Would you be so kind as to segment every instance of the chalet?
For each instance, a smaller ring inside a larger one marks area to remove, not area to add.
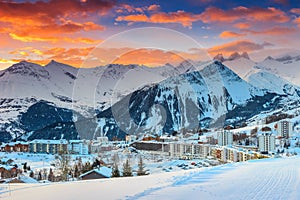
[[[100,166],[102,167],[96,168],[85,173],[79,176],[80,179],[82,180],[99,179],[106,178],[110,178],[112,173],[112,169],[105,166]]]
[[[29,150],[29,144],[28,142],[24,142],[18,141],[19,142],[15,142],[5,143],[0,146],[1,147],[1,151],[4,152],[28,152]]]
[[[11,179],[7,179],[6,182],[7,183],[39,183],[36,179],[23,175],[18,175],[20,176]]]
[[[22,171],[15,166],[5,165],[4,165],[0,165],[0,175],[1,179],[16,177],[16,176]]]

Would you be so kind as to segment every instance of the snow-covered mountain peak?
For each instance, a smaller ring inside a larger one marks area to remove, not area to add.
[[[250,58],[247,52],[243,52],[241,55],[241,57],[248,59],[250,59]]]
[[[267,60],[276,60],[271,56],[267,56],[264,60],[266,61]]]
[[[213,60],[217,60],[221,62],[224,62],[225,60],[225,58],[224,58],[222,53],[218,53],[213,59]]]
[[[182,62],[177,66],[176,67],[176,71],[177,69],[180,74],[182,73],[185,73],[190,72],[195,70],[195,63],[193,61],[189,60],[185,60]]]
[[[217,73],[225,74],[229,75],[230,74],[236,76],[237,76],[233,71],[224,65],[222,64],[223,63],[217,60],[215,60],[211,62],[206,65],[201,72],[202,72],[206,75],[213,75]]]
[[[29,77],[34,77],[35,79],[46,78],[48,79],[49,78],[49,74],[45,68],[40,65],[33,63],[31,63],[26,61],[22,61],[18,63],[13,65],[7,69],[3,71],[3,72],[0,76],[2,76],[7,73],[13,75]],[[10,78],[12,78],[11,76]]]
[[[73,72],[73,73],[78,70],[77,68],[73,67],[73,66],[58,62],[54,60],[52,60],[47,64],[46,63],[45,67],[48,71],[52,71],[54,72],[59,69],[60,70],[66,71]]]

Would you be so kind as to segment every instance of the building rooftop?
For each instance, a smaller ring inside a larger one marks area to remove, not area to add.
[[[80,177],[82,177],[93,172],[95,172],[104,176],[105,177],[110,178],[112,173],[112,169],[105,166],[101,166],[101,167],[91,170],[79,176]]]

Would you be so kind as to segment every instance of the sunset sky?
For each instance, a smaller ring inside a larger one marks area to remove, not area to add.
[[[247,51],[252,59],[258,61],[269,55],[275,56],[293,49],[300,49],[300,0],[239,1],[207,0],[185,0],[127,1],[123,0],[115,1],[93,0],[58,0],[30,1],[0,0],[0,69],[4,69],[13,64],[22,60],[34,62],[44,65],[53,60],[79,67],[94,48],[100,45],[99,52],[99,65],[104,65],[111,62],[122,63],[133,63],[151,65],[167,62],[171,58],[175,60],[179,57],[187,59],[201,60],[197,47],[189,48],[175,39],[171,40],[168,32],[153,31],[151,36],[160,43],[164,43],[170,48],[148,49],[149,45],[135,47],[134,41],[142,40],[143,31],[137,31],[114,40],[116,44],[112,46],[108,45],[101,46],[101,43],[115,35],[137,28],[152,27],[166,28],[172,31],[181,33],[189,37],[197,43],[211,56],[221,53],[226,56],[236,51],[240,52]],[[145,59],[141,55],[148,55]],[[120,40],[124,40],[122,46]],[[124,54],[124,58],[119,57]],[[170,47],[171,42],[174,46]]]

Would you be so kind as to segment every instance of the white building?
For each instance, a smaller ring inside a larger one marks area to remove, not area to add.
[[[274,152],[275,150],[275,136],[270,132],[266,132],[259,134],[259,151],[262,152]]]
[[[54,154],[63,153],[67,153],[67,144],[68,144],[67,140],[63,139],[59,140],[50,140],[36,139],[30,142],[29,143],[29,152],[34,153],[47,153]]]
[[[108,137],[102,136],[104,137],[97,137],[97,140],[95,140],[91,143],[90,148],[90,152],[93,153],[98,153],[104,151],[109,151],[113,149],[112,143],[110,141],[109,143]]]
[[[137,136],[135,135],[126,135],[125,140],[127,144],[133,142],[137,140]]]
[[[218,145],[223,146],[232,145],[233,143],[233,133],[229,131],[225,130],[221,130],[223,131],[219,131],[218,134]]]
[[[288,139],[291,135],[293,130],[293,126],[292,128],[293,124],[291,122],[284,120],[283,120],[277,123],[277,130],[278,136]]]
[[[173,143],[169,143],[169,153],[171,157],[178,157],[180,158],[185,157],[189,157],[193,158],[197,157],[205,157],[210,156],[211,152],[211,146],[206,144],[189,143],[181,142],[171,142]]]
[[[68,144],[68,152],[72,154],[76,154],[85,155],[89,154],[89,145],[88,141],[82,140],[70,140]]]

